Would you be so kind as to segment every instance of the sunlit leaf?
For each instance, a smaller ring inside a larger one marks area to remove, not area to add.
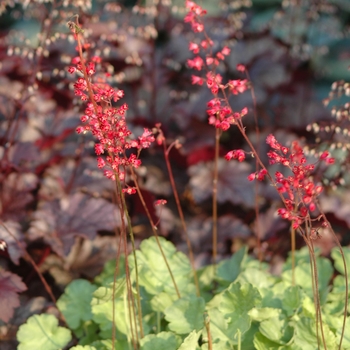
[[[21,325],[17,333],[17,338],[19,342],[18,350],[31,350],[36,349],[55,350],[59,350],[65,347],[71,339],[71,333],[68,329],[58,326],[58,320],[55,316],[48,314],[43,314],[41,315],[35,315],[30,317],[25,324]]]
[[[200,331],[204,326],[204,315],[205,304],[204,299],[193,296],[190,297],[185,297],[177,300],[170,306],[165,310],[165,318],[169,323],[169,329],[174,332],[178,334],[188,334],[193,330]]]

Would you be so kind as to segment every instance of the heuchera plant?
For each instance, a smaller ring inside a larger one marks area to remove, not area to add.
[[[317,199],[323,189],[321,184],[313,184],[312,173],[315,168],[315,164],[308,164],[301,146],[296,140],[290,149],[280,144],[272,133],[267,137],[266,143],[273,149],[267,153],[270,165],[279,164],[289,169],[293,175],[286,176],[281,172],[275,172],[275,179],[270,175],[266,167],[261,160],[257,151],[246,134],[242,118],[248,113],[246,107],[239,113],[233,111],[229,103],[229,95],[243,93],[248,87],[248,80],[231,80],[225,84],[220,74],[215,72],[220,63],[230,51],[226,46],[214,55],[212,48],[213,44],[206,33],[202,18],[206,13],[201,7],[192,1],[186,1],[186,7],[189,12],[185,17],[185,22],[189,22],[194,33],[204,33],[205,40],[199,44],[191,43],[189,48],[197,55],[193,59],[188,60],[189,67],[199,71],[207,69],[206,78],[201,78],[197,76],[192,77],[192,83],[201,85],[205,82],[214,97],[208,104],[209,124],[213,125],[221,132],[216,131],[216,138],[219,139],[220,133],[229,129],[231,125],[236,125],[251,149],[251,154],[257,159],[256,168],[262,168],[247,178],[251,181],[255,179],[263,181],[267,174],[269,179],[278,192],[285,207],[278,210],[278,214],[283,218],[292,221],[292,230],[297,230],[303,237],[309,249],[315,285],[315,307],[321,327],[322,342],[326,348],[326,342],[323,327],[318,288],[318,276],[312,240],[318,239],[318,228],[330,226],[324,213],[318,204]],[[225,155],[226,160],[237,159],[242,162],[245,158],[244,152],[240,149],[231,151]],[[217,175],[217,163],[216,164],[213,192],[213,209],[214,225],[216,225],[215,218],[217,214],[215,199]],[[329,152],[325,151],[319,156],[319,160],[330,164],[334,164],[334,158],[330,157]],[[347,312],[347,282],[342,333],[344,335]],[[214,226],[213,233],[214,264],[216,255],[215,249],[217,232]],[[338,247],[342,251],[341,245],[333,230],[331,230]],[[205,60],[199,56],[200,49],[204,49]],[[240,64],[237,69],[242,72],[247,70]],[[312,213],[318,208],[319,214],[314,217]],[[339,350],[341,347],[343,335],[339,344]],[[251,85],[252,93],[253,100],[255,95]],[[346,264],[344,258],[344,267],[346,271]],[[217,162],[218,150],[215,155]],[[218,141],[215,146],[218,148]]]

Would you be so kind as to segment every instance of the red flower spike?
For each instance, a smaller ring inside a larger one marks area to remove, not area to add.
[[[95,74],[96,64],[101,62],[100,58],[95,56],[86,65],[86,71],[84,77],[79,77],[74,85],[75,94],[83,100],[88,101],[85,113],[80,120],[87,125],[80,126],[76,129],[77,133],[84,133],[87,131],[91,131],[98,141],[95,146],[95,153],[98,155],[108,153],[105,159],[97,157],[97,166],[100,168],[105,168],[104,175],[110,179],[115,180],[116,176],[123,182],[125,181],[125,172],[129,167],[138,168],[141,164],[141,160],[138,159],[139,151],[135,152],[136,153],[128,152],[128,157],[125,156],[125,151],[134,148],[138,151],[142,148],[148,148],[155,139],[152,132],[144,128],[144,133],[136,140],[131,139],[131,131],[129,130],[125,121],[125,116],[128,106],[126,103],[118,107],[112,107],[112,99],[116,102],[124,97],[124,90],[116,90],[107,84],[101,77],[97,78],[97,84],[90,77],[88,81],[84,80],[86,76],[92,77]],[[70,67],[69,71],[73,73],[76,69],[84,74],[79,56],[71,60],[75,67]],[[124,192],[130,194],[137,192],[132,188],[126,188]],[[93,101],[89,101],[91,92],[93,96]]]

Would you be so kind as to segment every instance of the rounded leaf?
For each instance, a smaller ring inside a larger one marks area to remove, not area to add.
[[[69,330],[63,327],[58,326],[58,320],[55,316],[47,314],[40,315],[35,315],[30,317],[25,324],[21,325],[17,333],[17,339],[19,342],[18,350],[31,350],[35,349],[58,350],[64,348],[72,338]]]
[[[91,306],[92,295],[96,288],[96,287],[86,280],[79,279],[71,282],[66,288],[64,293],[57,302],[57,306],[64,316],[70,328],[77,329],[80,325],[81,321],[86,321],[92,319]]]

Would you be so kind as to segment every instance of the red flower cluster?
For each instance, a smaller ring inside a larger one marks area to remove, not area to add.
[[[231,80],[226,84],[222,84],[222,75],[214,73],[213,69],[219,65],[230,53],[230,49],[226,46],[220,51],[215,54],[212,53],[213,41],[205,35],[205,39],[198,43],[190,42],[189,46],[189,50],[193,52],[196,56],[194,58],[187,61],[188,66],[196,70],[201,71],[204,67],[209,68],[205,78],[193,75],[192,80],[192,85],[203,85],[204,81],[214,96],[216,97],[208,103],[209,124],[213,125],[218,128],[224,131],[228,130],[231,124],[235,124],[238,120],[249,112],[246,107],[239,113],[233,111],[226,101],[217,97],[219,91],[229,90],[232,94],[236,95],[245,91],[249,88],[247,79],[237,80]],[[190,22],[194,32],[204,32],[204,26],[199,18],[205,15],[206,11],[192,1],[186,1],[186,7],[189,11],[185,18],[185,22]],[[246,69],[243,65],[239,65],[238,70],[242,72]],[[204,52],[205,59],[199,56],[200,52]]]
[[[125,118],[128,107],[125,103],[119,107],[112,107],[112,101],[116,102],[123,98],[124,94],[122,90],[116,90],[106,83],[100,81],[94,84],[90,79],[95,73],[95,62],[101,61],[95,57],[93,62],[89,62],[85,64],[87,76],[89,77],[89,83],[83,78],[79,78],[74,85],[76,95],[80,97],[83,101],[89,101],[85,110],[85,114],[81,117],[81,121],[85,124],[76,128],[77,133],[84,133],[89,131],[95,136],[98,141],[95,146],[95,153],[98,155],[106,154],[106,158],[98,157],[97,164],[100,169],[105,168],[104,173],[106,177],[114,180],[117,176],[121,181],[125,181],[125,172],[128,167],[138,168],[142,161],[138,159],[139,151],[144,148],[148,148],[155,139],[151,131],[145,128],[143,134],[137,139],[131,138],[131,132],[128,128]],[[71,61],[75,66],[68,67],[68,71],[73,74],[76,71],[83,73],[83,67],[78,56]],[[128,187],[122,190],[126,193],[131,194],[136,192],[135,188]],[[126,151],[133,148],[137,150],[137,156],[133,153],[126,153]],[[91,88],[90,92],[88,84]]]
[[[229,160],[233,159],[237,159],[240,163],[241,162],[245,160],[245,152],[241,149],[237,149],[239,150],[233,150],[229,152],[225,155],[225,159],[229,161]]]
[[[184,20],[185,22],[190,23],[194,32],[202,32],[204,29],[204,25],[197,19],[202,16],[203,16],[208,12],[202,8],[198,5],[196,4],[192,1],[187,0],[186,3],[186,7],[189,11],[185,17]]]
[[[278,209],[278,214],[283,218],[292,221],[295,229],[300,227],[305,221],[307,217],[310,218],[310,212],[316,211],[316,199],[323,190],[323,186],[314,184],[311,177],[316,164],[308,164],[302,148],[297,141],[293,142],[291,148],[285,147],[280,144],[271,133],[266,140],[267,144],[273,149],[267,153],[270,160],[270,164],[281,164],[289,169],[293,175],[286,176],[280,172],[275,172],[275,178],[277,190],[284,195],[285,208]],[[323,152],[318,161],[323,161],[328,164],[332,164],[335,160],[330,157],[328,152]]]

